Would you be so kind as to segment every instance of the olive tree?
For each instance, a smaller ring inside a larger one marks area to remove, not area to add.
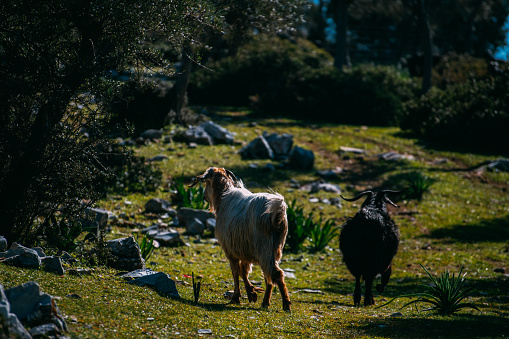
[[[133,67],[140,71],[157,63],[164,71],[171,72],[171,65],[165,65],[160,53],[151,47],[151,40],[165,38],[178,51],[187,41],[197,37],[205,27],[215,27],[221,18],[205,0],[162,0],[140,1],[110,0],[95,1],[83,0],[56,1],[22,0],[8,0],[0,2],[0,216],[0,233],[10,241],[33,241],[35,235],[42,235],[49,226],[62,232],[71,232],[73,222],[88,204],[98,198],[97,191],[102,179],[111,174],[104,160],[109,146],[109,135],[104,122],[108,115],[101,109],[105,98],[115,91],[116,85],[108,76],[109,70],[120,70]]]

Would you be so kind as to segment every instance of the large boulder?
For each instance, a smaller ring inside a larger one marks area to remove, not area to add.
[[[186,224],[186,233],[193,235],[201,234],[203,233],[205,229],[205,225],[201,220],[197,218],[193,218],[191,221]]]
[[[4,252],[0,252],[0,257],[5,258],[1,262],[5,263],[13,266],[27,268],[33,268],[38,269],[41,265],[41,260],[38,254],[35,250],[25,247],[16,243],[13,243],[8,251]]]
[[[101,230],[106,230],[107,226],[109,214],[107,210],[102,209],[98,208],[88,208],[86,212],[87,215],[87,219],[81,221],[83,231],[90,231],[98,236]]]
[[[6,338],[14,338],[31,339],[31,337],[17,317],[15,313],[11,313],[11,309],[9,301],[6,296],[2,285],[0,285],[0,330],[1,328],[0,336],[2,339],[4,334]]]
[[[67,331],[67,326],[65,321],[61,315],[55,300],[51,295],[41,292],[40,287],[37,282],[31,281],[24,284],[5,290],[5,295],[10,304],[11,312],[15,314],[22,323],[27,326],[34,327],[41,325],[50,323],[54,324],[60,333]]]
[[[106,242],[106,248],[108,251],[108,258],[107,262],[108,266],[121,270],[128,270],[130,271],[138,269],[145,268],[145,262],[141,255],[141,251],[139,245],[132,236],[129,237],[112,240]]]
[[[65,269],[63,267],[61,258],[57,256],[47,256],[41,258],[42,265],[45,271],[50,272],[56,273],[58,275],[62,275],[65,273]]]
[[[233,134],[223,127],[211,121],[206,121],[199,125],[212,139],[214,144],[223,143],[229,144],[233,144],[234,140]]]
[[[263,136],[269,145],[273,152],[275,158],[280,159],[284,159],[288,157],[293,146],[293,135],[285,133],[281,135],[276,134],[278,133],[273,133],[269,135],[268,133],[264,132]]]
[[[197,127],[191,126],[190,128],[185,131],[183,136],[186,141],[189,142],[194,142],[198,144],[211,145],[213,145],[213,141],[212,138],[202,127],[198,126]]]
[[[311,150],[307,150],[299,146],[295,146],[290,153],[289,162],[292,168],[300,170],[311,170],[314,165],[314,158],[315,160],[314,154]]]
[[[262,134],[254,139],[240,150],[239,153],[243,159],[274,159],[274,153],[269,144]]]
[[[180,235],[177,231],[173,229],[169,229],[168,231],[157,232],[156,234],[150,235],[149,236],[158,242],[160,246],[167,247],[174,247],[178,246],[183,245],[185,244],[183,240],[181,239]]]
[[[501,158],[487,165],[487,168],[492,171],[499,172],[509,172],[509,159],[507,159]]]
[[[157,129],[149,129],[142,132],[140,136],[145,139],[152,140],[156,139],[160,139],[162,136],[162,131]]]
[[[5,252],[7,249],[8,243],[6,238],[2,236],[0,236],[0,252]]]

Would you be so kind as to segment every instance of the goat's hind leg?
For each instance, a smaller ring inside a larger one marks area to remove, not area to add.
[[[372,291],[372,288],[374,277],[364,277],[365,279],[365,288],[364,305],[367,306],[373,305],[375,304]]]
[[[381,274],[381,284],[377,284],[376,289],[379,293],[382,293],[387,285],[388,285],[392,271],[392,264],[390,264],[386,270]]]
[[[361,294],[361,288],[360,284],[361,276],[359,275],[357,276],[355,276],[356,282],[355,281],[354,298],[354,306],[360,306]]]
[[[271,277],[272,283],[276,283],[278,287],[281,295],[282,296],[283,310],[289,312],[291,311],[290,305],[291,303],[289,297],[288,289],[287,288],[284,279],[284,272],[279,268],[277,264],[276,264],[274,268],[273,267]],[[266,293],[267,295],[267,290]]]
[[[239,279],[240,267],[240,262],[238,259],[234,258],[228,258],[230,262],[230,265],[234,281],[234,293],[232,297],[231,302],[232,303],[240,304],[240,300],[241,296]]]
[[[246,292],[248,296],[249,302],[256,302],[257,300],[257,296],[256,289],[249,280],[248,276],[251,271],[252,264],[248,262],[245,262],[241,261],[240,264],[240,275],[242,278],[245,286]]]
[[[272,284],[270,279],[266,276],[265,277],[265,283],[266,287],[263,301],[261,306],[264,308],[268,308],[270,304],[271,294],[272,296],[272,290],[274,285]]]

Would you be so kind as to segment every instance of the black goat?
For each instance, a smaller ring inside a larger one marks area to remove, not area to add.
[[[365,288],[364,305],[374,305],[372,290],[373,279],[381,273],[381,283],[376,286],[378,292],[382,293],[389,281],[392,269],[392,260],[397,253],[400,235],[397,226],[391,219],[387,211],[386,203],[399,207],[388,198],[386,194],[397,194],[403,191],[384,190],[379,192],[365,191],[350,199],[342,197],[345,201],[356,201],[362,197],[367,196],[360,209],[354,216],[343,224],[340,236],[340,249],[343,255],[343,259],[348,269],[355,277],[356,281],[354,293],[354,306],[360,306],[361,292],[360,281],[362,276],[365,282]]]

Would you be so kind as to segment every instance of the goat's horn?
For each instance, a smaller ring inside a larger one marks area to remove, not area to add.
[[[359,199],[364,196],[369,195],[374,193],[371,191],[365,191],[363,192],[362,192],[356,196],[352,198],[346,198],[341,195],[340,195],[342,199],[344,199],[346,201],[351,201],[349,202],[355,201]]]
[[[230,178],[236,182],[239,181],[235,175],[230,170],[226,169],[225,168],[226,173],[230,176]]]
[[[381,191],[382,193],[387,194],[399,194],[407,190],[410,187],[407,187],[402,190],[397,191],[391,190],[385,190]]]
[[[384,201],[388,203],[397,208],[399,208],[399,206],[390,200],[388,197],[384,195],[383,197]]]
[[[190,188],[195,186],[201,181],[200,178],[201,177],[196,177],[193,182],[189,185],[187,186]]]
[[[200,182],[202,182],[211,177],[214,172],[214,170],[213,168],[209,168],[203,175],[197,176],[194,180],[188,187],[193,187]]]

